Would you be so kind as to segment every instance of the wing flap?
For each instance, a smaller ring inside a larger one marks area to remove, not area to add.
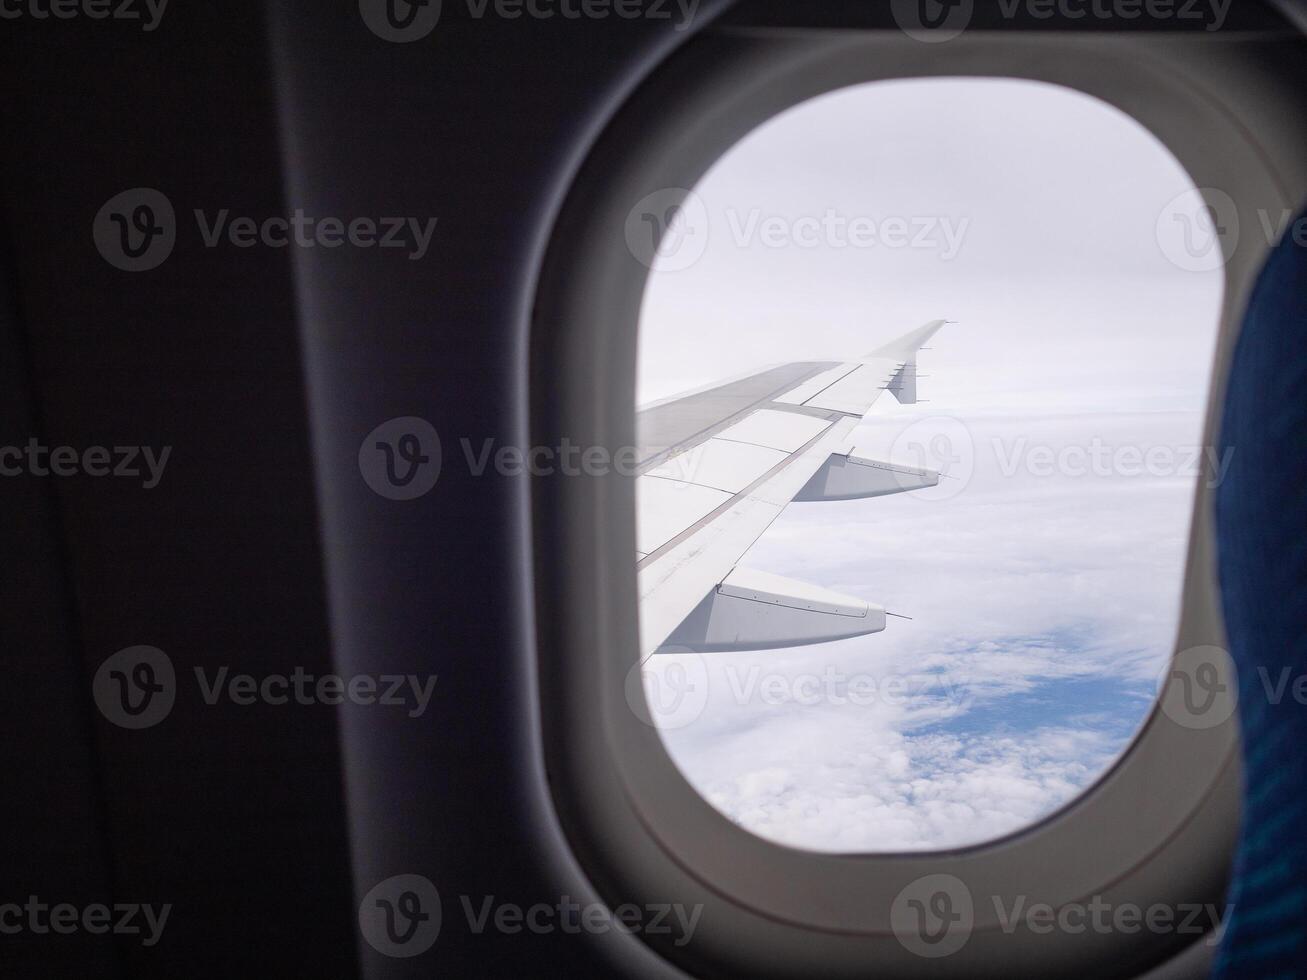
[[[819,374],[775,400],[780,403],[801,406],[853,371],[859,366],[857,362],[846,362]]]
[[[788,457],[787,451],[715,437],[684,452],[673,455],[645,475],[652,477],[661,477],[735,493],[739,493]]]
[[[732,493],[681,481],[641,475],[637,481],[637,549],[644,554],[652,553],[732,498]]]
[[[839,412],[860,417],[864,416],[882,392],[886,390],[903,363],[884,358],[872,358],[863,361],[853,370],[804,403],[806,407]]]
[[[717,438],[751,444],[789,453],[793,452],[830,427],[831,420],[793,412],[764,409],[752,413],[741,421],[718,433]]]

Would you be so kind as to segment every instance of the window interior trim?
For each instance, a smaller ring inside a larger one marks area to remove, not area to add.
[[[1160,959],[1176,947],[1165,937],[1086,935],[1078,940],[1002,931],[990,905],[978,900],[976,928],[964,949],[942,961],[917,958],[898,945],[888,922],[892,898],[921,874],[947,872],[964,877],[976,895],[1022,896],[1056,906],[1097,896],[1140,904],[1222,901],[1238,819],[1237,735],[1234,721],[1209,729],[1181,728],[1156,710],[1115,768],[1077,800],[1030,829],[997,841],[949,852],[858,855],[818,854],[770,843],[729,822],[690,786],[625,698],[637,653],[633,482],[615,475],[537,479],[532,501],[542,723],[550,786],[568,839],[601,892],[615,901],[674,901],[705,906],[694,942],[681,948],[647,939],[683,966],[716,964],[768,976],[804,971],[854,977],[875,963],[904,976],[1065,975]],[[827,91],[874,80],[937,76],[1025,78],[1074,88],[1114,105],[1146,126],[1182,164],[1198,187],[1220,187],[1236,199],[1243,228],[1257,229],[1257,208],[1294,208],[1307,196],[1307,127],[1294,84],[1276,68],[1297,34],[1219,35],[970,32],[946,44],[925,45],[896,32],[722,28],[698,36],[662,65],[619,112],[585,164],[559,217],[541,274],[531,334],[531,444],[633,445],[636,329],[646,270],[626,250],[622,230],[629,205],[656,189],[692,187],[722,152],[775,113]],[[1176,649],[1225,644],[1215,580],[1209,490],[1197,488]],[[1270,246],[1246,234],[1228,264],[1205,439],[1213,445],[1221,388],[1250,286]]]

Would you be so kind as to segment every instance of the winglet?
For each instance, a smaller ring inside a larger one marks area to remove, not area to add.
[[[895,339],[866,355],[867,358],[885,358],[905,362],[913,359],[917,351],[944,325],[953,321],[938,319],[929,322]]]

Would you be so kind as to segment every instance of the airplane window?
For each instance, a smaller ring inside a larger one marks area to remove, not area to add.
[[[739,141],[690,191],[658,190],[631,207],[626,243],[651,269],[641,314],[638,383],[637,536],[642,662],[627,700],[657,728],[672,759],[705,799],[746,830],[784,844],[834,853],[934,850],[982,843],[1026,828],[1077,798],[1112,767],[1148,717],[1174,637],[1196,483],[1219,480],[1230,464],[1200,442],[1220,307],[1223,255],[1214,231],[1233,219],[1218,194],[1203,198],[1172,155],[1137,122],[1104,102],[1058,86],[1004,79],[929,79],[868,83],[796,105]]]

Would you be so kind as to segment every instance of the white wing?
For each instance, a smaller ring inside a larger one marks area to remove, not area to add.
[[[637,483],[637,537],[642,659],[661,649],[709,651],[803,645],[879,631],[886,625],[883,607],[793,580],[735,568],[738,561],[790,501],[833,500],[875,496],[936,485],[939,473],[861,458],[848,443],[849,434],[886,389],[907,405],[916,403],[917,351],[947,320],[934,320],[856,361],[790,363],[639,411],[640,462]]]

